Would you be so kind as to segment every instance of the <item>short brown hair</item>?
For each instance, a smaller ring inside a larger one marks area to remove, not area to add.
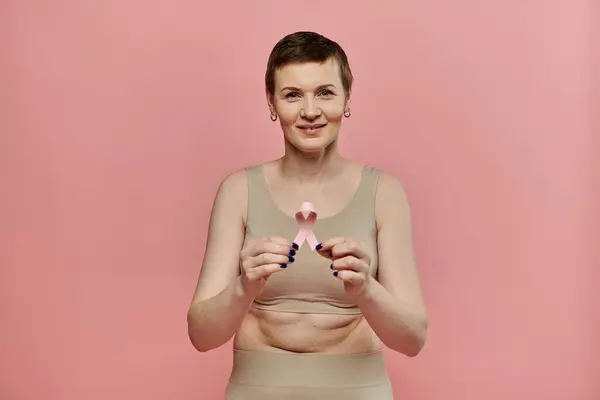
[[[266,89],[268,93],[272,95],[275,89],[275,73],[277,69],[291,63],[316,62],[325,62],[331,58],[336,59],[340,67],[340,75],[345,92],[348,94],[351,90],[353,79],[347,56],[341,46],[337,43],[315,32],[299,31],[285,36],[275,45],[271,52],[268,60],[265,78]]]

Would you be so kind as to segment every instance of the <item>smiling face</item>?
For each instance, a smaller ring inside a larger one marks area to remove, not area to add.
[[[275,71],[275,85],[273,94],[266,93],[272,113],[278,115],[285,139],[290,144],[302,152],[316,152],[323,151],[337,139],[343,116],[349,105],[349,93],[345,93],[340,74],[340,66],[333,57],[323,62],[290,63],[280,68]]]

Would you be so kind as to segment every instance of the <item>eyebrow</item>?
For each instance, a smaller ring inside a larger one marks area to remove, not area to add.
[[[336,86],[332,84],[323,84],[325,85],[321,85],[316,88],[316,91],[328,88],[332,88],[336,89]],[[287,86],[287,87],[282,88],[281,91],[282,92],[286,90],[294,91],[298,91],[302,90],[296,87]]]

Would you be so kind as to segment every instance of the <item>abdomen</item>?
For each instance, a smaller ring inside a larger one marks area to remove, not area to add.
[[[241,350],[264,351],[278,351],[298,353],[321,353],[340,354],[363,353],[375,351],[381,348],[380,342],[364,318],[361,314],[344,315],[334,314],[302,314],[262,310],[251,307],[245,318],[234,340],[234,347]]]

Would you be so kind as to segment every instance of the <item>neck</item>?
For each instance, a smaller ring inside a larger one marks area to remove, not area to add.
[[[300,151],[293,146],[286,143],[286,150],[285,154],[279,161],[279,168],[282,176],[289,180],[295,180],[304,182],[315,181],[319,181],[325,178],[337,175],[342,171],[343,167],[347,162],[344,158],[340,156],[337,150],[337,144],[335,141],[322,152],[306,153]]]

